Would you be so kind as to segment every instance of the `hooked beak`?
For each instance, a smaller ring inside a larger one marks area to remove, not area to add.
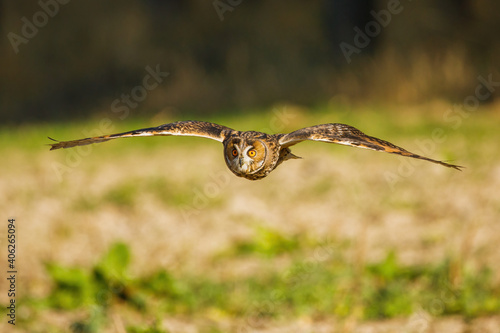
[[[248,162],[245,162],[243,157],[238,159],[239,168],[241,172],[246,173],[249,171],[249,166]]]

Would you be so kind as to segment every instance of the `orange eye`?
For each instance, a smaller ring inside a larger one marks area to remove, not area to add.
[[[232,150],[232,154],[235,158],[238,154],[238,151],[235,149]]]
[[[256,150],[252,149],[250,150],[249,150],[247,154],[248,154],[249,157],[254,157],[256,154]]]

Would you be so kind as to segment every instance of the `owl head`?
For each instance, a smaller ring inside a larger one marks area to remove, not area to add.
[[[226,164],[231,171],[238,176],[245,177],[256,173],[265,167],[265,163],[267,155],[267,148],[265,143],[260,139],[232,138],[225,146],[225,152],[224,152]]]

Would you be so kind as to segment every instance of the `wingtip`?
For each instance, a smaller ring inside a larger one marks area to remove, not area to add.
[[[441,165],[448,166],[446,167],[452,168],[459,171],[464,171],[462,170],[466,167],[465,166],[461,166],[448,163],[444,162],[440,162],[443,164]]]
[[[53,144],[46,144],[49,145],[51,147],[50,150],[53,150],[61,148],[59,144],[60,144],[60,141],[52,138],[50,137],[46,137],[49,139],[58,143]]]

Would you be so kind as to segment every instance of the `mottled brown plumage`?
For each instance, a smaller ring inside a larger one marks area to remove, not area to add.
[[[118,138],[142,136],[195,136],[209,138],[223,143],[225,161],[227,166],[235,175],[252,180],[256,180],[264,178],[280,164],[285,160],[300,158],[292,154],[289,147],[306,140],[334,143],[386,152],[428,161],[459,170],[463,167],[421,156],[410,152],[389,142],[367,135],[352,126],[336,123],[319,125],[303,128],[287,134],[269,134],[253,131],[237,131],[227,127],[212,123],[197,121],[180,121],[159,126],[115,134],[69,141],[64,141],[51,144],[51,150],[62,148],[68,148],[95,143],[103,142]]]

